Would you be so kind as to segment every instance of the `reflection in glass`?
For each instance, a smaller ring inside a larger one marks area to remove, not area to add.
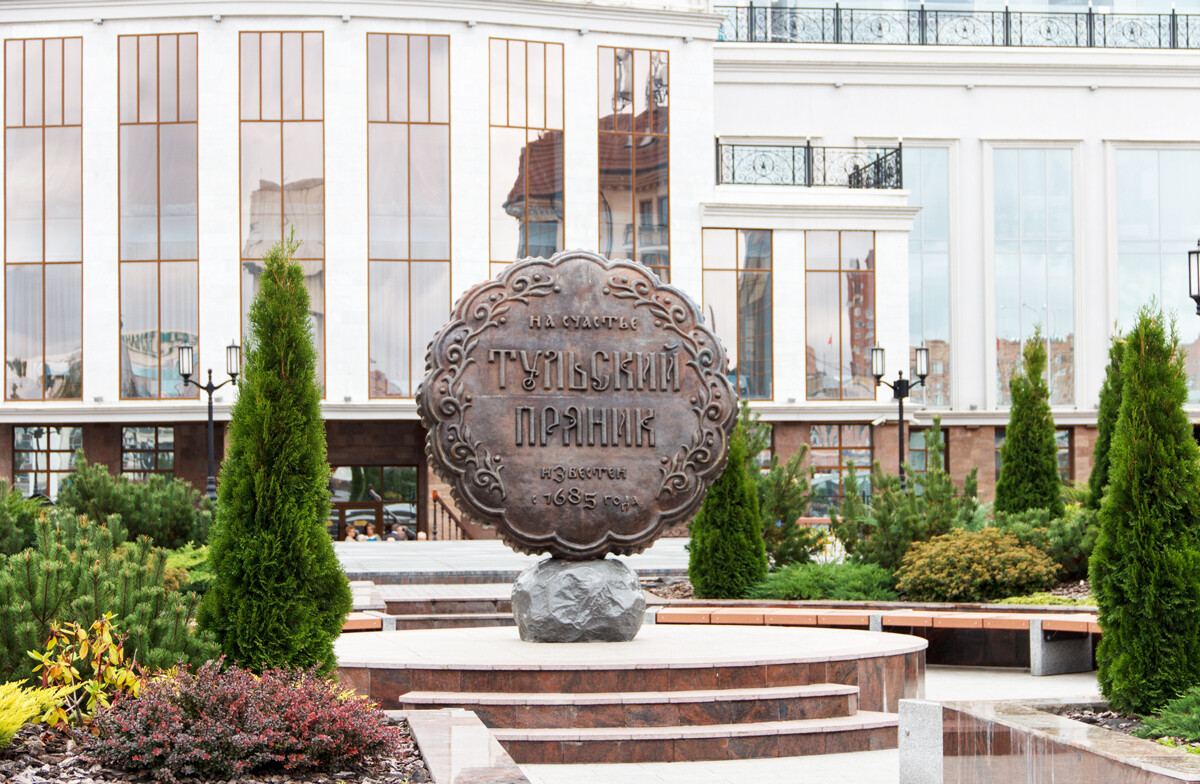
[[[813,256],[806,255],[807,398],[812,399],[872,399],[876,396],[874,380],[870,373],[870,349],[875,343],[874,237],[872,232],[806,232],[806,246]],[[834,257],[843,271],[839,273],[828,268]]]
[[[12,265],[6,266],[5,302],[6,340],[5,397],[9,399],[41,399],[43,382],[42,353],[42,265]]]
[[[47,127],[44,132],[45,144],[45,186],[44,199],[45,221],[45,261],[80,261],[82,257],[82,166],[81,127]]]
[[[151,165],[157,158],[157,125],[125,125],[120,127],[120,258],[125,261],[150,260],[158,258],[158,179],[155,165]]]
[[[806,276],[806,317],[807,339],[806,356],[807,378],[807,398],[812,399],[839,399],[841,395],[841,348],[839,308],[840,297],[839,286],[839,275],[835,273],[810,271]]]
[[[50,264],[45,266],[45,398],[78,399],[82,396],[82,264]]]
[[[158,265],[154,263],[123,263],[120,272],[121,330],[121,398],[149,398],[158,396]]]
[[[160,306],[161,325],[158,352],[161,377],[161,397],[198,397],[198,390],[191,386],[185,386],[178,366],[178,347],[182,345],[198,346],[198,262],[164,262],[159,265]]]
[[[1121,149],[1116,152],[1116,206],[1118,261],[1118,329],[1126,332],[1133,324],[1138,309],[1156,297],[1164,310],[1188,315],[1194,307],[1185,285],[1187,252],[1195,247],[1194,201],[1190,195],[1200,173],[1200,149]],[[1176,324],[1185,353],[1184,365],[1189,387],[1189,403],[1200,403],[1200,320],[1183,316]]]
[[[280,187],[281,134],[278,123],[241,123],[242,231],[242,257],[260,259],[270,247],[282,240],[282,197]]]
[[[450,214],[449,191],[450,175],[449,126],[427,125],[411,126],[411,175],[410,190],[413,208],[411,229],[412,243],[410,259],[448,259],[450,254]],[[558,168],[561,180],[561,157]]]
[[[301,244],[295,255],[299,259],[319,259],[324,257],[324,204],[325,198],[323,144],[323,122],[297,122],[283,124],[283,232],[295,231],[295,237]]]
[[[198,255],[197,240],[198,234],[197,173],[198,166],[197,149],[197,124],[159,125],[159,153],[160,259],[196,259]]]
[[[371,123],[368,127],[370,165],[368,170],[369,238],[368,256],[373,259],[404,259],[409,257],[409,186],[408,164],[409,156],[408,135],[409,125],[400,123]]]
[[[1048,354],[1047,381],[1052,405],[1071,405],[1074,401],[1074,259],[1071,149],[995,149],[994,154],[994,244],[997,350],[997,391],[1000,405],[1010,404],[1009,384],[1013,371],[1019,366],[1022,346],[1039,324],[1042,328]]]
[[[404,397],[413,395],[409,382],[410,355],[409,338],[409,306],[412,301],[409,290],[409,264],[405,262],[371,261],[369,265],[370,297],[370,396],[375,397]]]
[[[929,349],[931,371],[924,385],[911,390],[914,402],[940,407],[950,405],[949,250],[949,197],[948,148],[926,148],[906,146],[904,150],[905,185],[910,191],[910,204],[921,207],[909,236],[909,327],[910,365],[915,362],[915,349],[922,345]]]
[[[744,397],[751,399],[770,399],[772,395],[772,302],[771,276],[769,272],[743,272],[738,274],[738,355],[739,395],[743,395],[741,387],[745,385]]]
[[[600,250],[611,257],[631,258],[652,268],[664,279],[668,279],[670,261],[669,176],[667,60],[667,52],[599,47],[599,162]]]

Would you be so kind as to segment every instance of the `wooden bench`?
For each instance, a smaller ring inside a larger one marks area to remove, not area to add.
[[[981,665],[1012,665],[1010,660],[987,662],[988,642],[1001,636],[1017,634],[1028,641],[1028,664],[1032,674],[1037,676],[1090,671],[1093,667],[1093,638],[1101,633],[1096,614],[1088,612],[1069,613],[1003,612],[939,610],[892,610],[808,607],[659,607],[654,622],[662,624],[729,624],[849,627],[866,628],[872,631],[906,630],[909,634],[940,639],[958,634],[972,634],[972,646],[983,648]]]

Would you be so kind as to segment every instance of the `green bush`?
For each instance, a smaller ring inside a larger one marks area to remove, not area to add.
[[[914,601],[969,602],[988,601],[1045,589],[1052,583],[1057,568],[1047,555],[1036,547],[1019,544],[1015,536],[995,529],[985,529],[978,532],[957,530],[914,545],[904,557],[899,570],[897,590]]]
[[[837,600],[860,601],[890,601],[897,598],[892,586],[894,581],[891,574],[881,567],[871,564],[847,562],[843,563],[810,563],[796,564],[773,573],[749,591],[746,598],[780,600]]]
[[[1022,366],[1014,370],[1010,381],[1011,409],[1004,443],[1001,449],[1001,467],[995,494],[995,510],[1006,513],[1021,512],[1035,508],[1047,509],[1055,517],[1063,515],[1062,482],[1058,472],[1054,422],[1049,403],[1049,391],[1044,377],[1047,357],[1040,325],[1024,345]]]
[[[1126,338],[1121,364],[1122,386],[1120,413],[1110,449],[1108,484],[1100,509],[1100,530],[1091,559],[1090,580],[1103,633],[1097,649],[1098,679],[1103,694],[1117,711],[1144,713],[1153,711],[1192,686],[1200,684],[1200,544],[1196,523],[1200,516],[1200,454],[1184,404],[1189,396],[1183,349],[1173,325],[1169,327],[1161,312],[1148,306],[1139,312],[1136,324]]]
[[[933,425],[926,437],[927,451],[926,472],[915,475],[908,491],[902,490],[898,476],[883,472],[877,460],[871,471],[871,496],[869,504],[863,500],[857,471],[852,465],[843,480],[843,498],[840,508],[830,512],[830,530],[853,560],[880,566],[893,573],[912,544],[974,522],[981,515],[976,496],[976,469],[972,469],[960,494],[943,466],[944,446],[940,429],[940,417],[934,417]]]
[[[1045,552],[1059,567],[1057,578],[1063,580],[1079,580],[1087,577],[1089,560],[1099,530],[1095,512],[1088,508],[1075,504],[1065,506],[1064,516],[1052,517],[1049,511],[1044,509],[1032,509],[1017,513],[996,512],[993,523],[994,528],[1013,534],[1022,545],[1031,545]]]
[[[708,490],[701,508],[690,527],[688,575],[698,598],[743,598],[748,589],[766,577],[767,559],[755,484],[749,475],[745,428],[740,419],[730,440],[726,466],[722,474]]]
[[[1181,738],[1188,742],[1200,742],[1200,686],[1196,686],[1167,702],[1152,715],[1144,717],[1142,725],[1134,733],[1143,738],[1158,738],[1162,737]]]
[[[998,600],[994,603],[1000,604],[1021,605],[1066,606],[1094,606],[1094,598],[1076,599],[1044,592],[1037,592],[1029,595],[1013,596]]]
[[[9,746],[16,732],[39,717],[57,702],[58,688],[35,688],[25,687],[15,681],[10,683],[0,683],[0,751]]]
[[[145,537],[126,547],[123,523],[114,515],[104,526],[62,509],[52,509],[37,522],[35,546],[18,554],[0,558],[0,680],[24,680],[31,677],[34,663],[26,652],[41,649],[49,638],[51,624],[68,622],[87,627],[107,613],[129,635],[124,647],[128,658],[150,668],[173,666],[180,659],[196,665],[218,654],[210,636],[191,627],[200,598],[192,593],[168,592],[164,587],[166,556]]]
[[[167,587],[192,592],[202,596],[209,590],[213,576],[209,564],[207,546],[190,543],[167,554]]]
[[[1099,397],[1097,436],[1093,452],[1093,466],[1088,480],[1089,494],[1089,507],[1097,511],[1100,507],[1104,491],[1107,486],[1110,463],[1109,455],[1112,438],[1120,412],[1122,384],[1120,364],[1125,348],[1124,340],[1119,335],[1113,337],[1110,343],[1108,364]]]
[[[245,366],[229,427],[229,450],[221,469],[217,518],[212,531],[208,555],[214,577],[199,612],[200,626],[213,632],[229,659],[256,672],[275,667],[317,668],[327,674],[336,664],[332,647],[351,608],[351,592],[326,529],[330,508],[329,469],[316,368],[317,356],[310,324],[310,301],[301,267],[291,259],[300,244],[292,237],[266,254],[259,290],[250,307]]]
[[[0,481],[0,555],[11,555],[31,547],[35,540],[35,525],[44,508],[40,500],[27,498],[15,487],[9,488],[6,482]]]
[[[120,515],[133,540],[143,535],[150,537],[157,546],[169,549],[179,548],[190,541],[201,543],[206,541],[212,517],[210,504],[185,480],[158,474],[151,474],[143,481],[133,481],[123,475],[113,476],[103,463],[88,463],[82,451],[76,453],[74,472],[64,480],[56,504],[94,520],[102,520],[114,514]]]

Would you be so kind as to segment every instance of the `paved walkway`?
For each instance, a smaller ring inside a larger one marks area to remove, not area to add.
[[[899,780],[898,750],[741,761],[580,765],[521,765],[532,784],[730,784],[795,784],[799,782],[819,782],[823,784],[897,784]],[[1039,697],[1070,697],[1094,695],[1098,692],[1094,673],[1033,677],[1025,670],[931,666],[927,669],[926,698],[936,700],[988,699],[1013,699]]]
[[[495,573],[520,572],[546,557],[517,554],[500,540],[473,540],[468,541],[338,542],[333,545],[344,570],[353,575],[400,573]],[[686,538],[664,538],[656,541],[649,549],[637,555],[617,557],[635,571],[687,570]]]

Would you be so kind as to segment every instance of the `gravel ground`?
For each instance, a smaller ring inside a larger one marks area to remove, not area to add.
[[[131,773],[88,762],[76,741],[68,735],[41,725],[30,725],[19,731],[10,747],[0,751],[0,781],[15,784],[124,784],[158,781],[154,776],[143,773]],[[368,784],[417,784],[430,781],[430,776],[405,722],[399,722],[403,736],[392,755],[365,760],[361,769],[330,774],[308,772],[302,773],[268,772],[231,779],[221,784],[338,784],[345,782]],[[181,784],[215,784],[219,780],[180,778]]]

